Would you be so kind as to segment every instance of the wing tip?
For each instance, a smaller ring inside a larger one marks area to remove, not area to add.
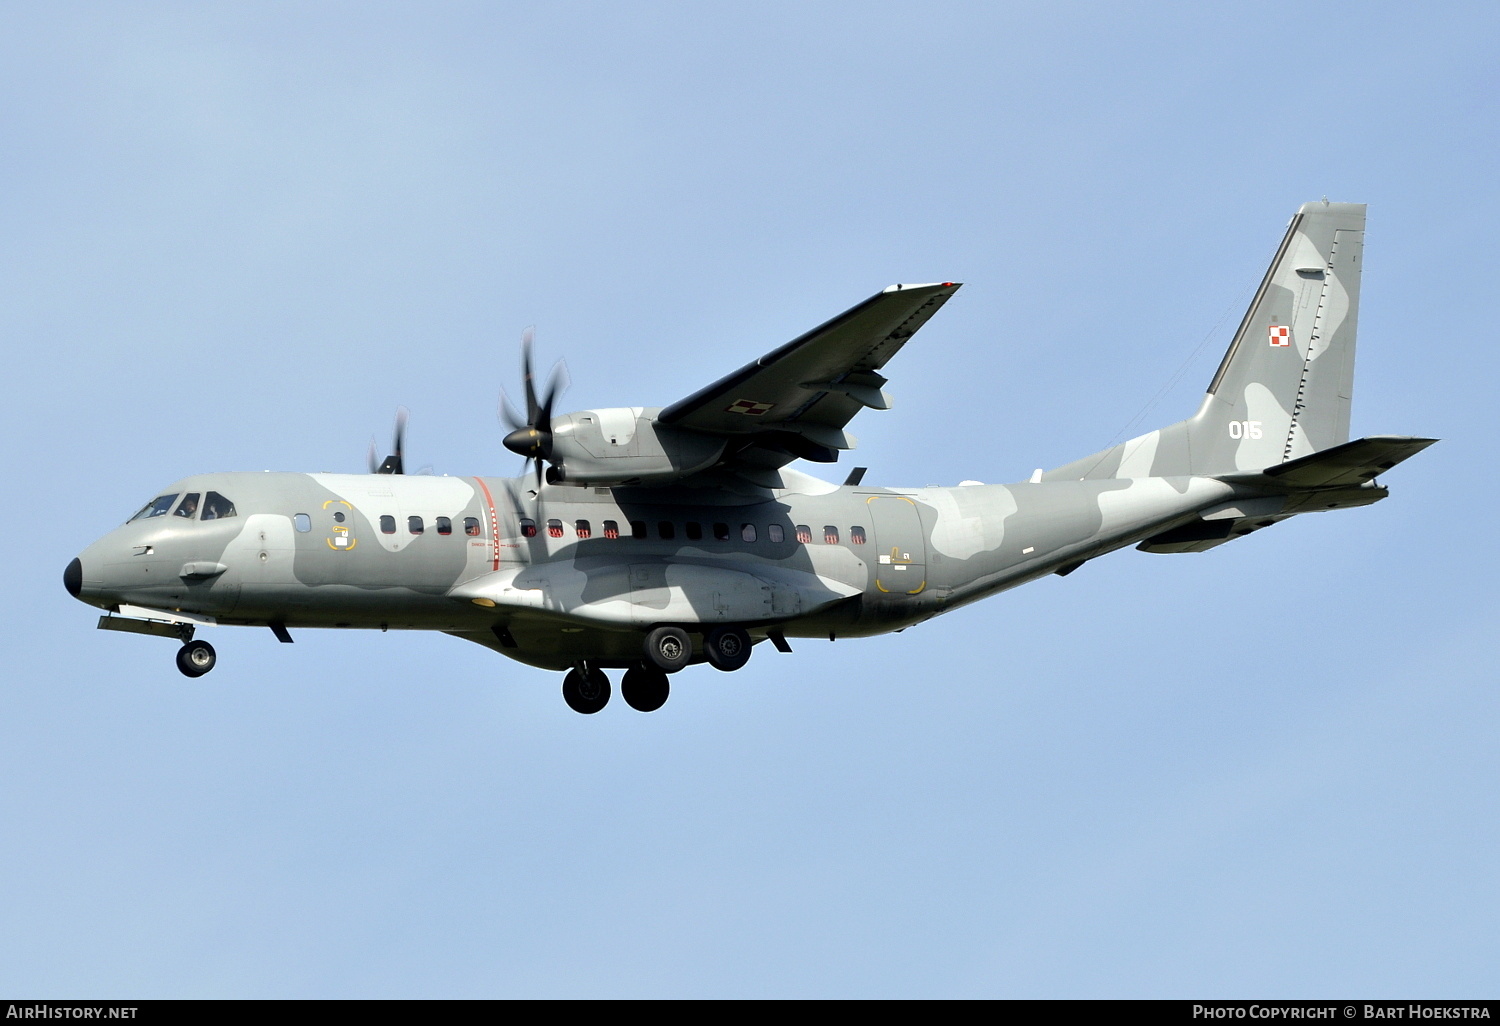
[[[1367,212],[1367,203],[1330,202],[1326,197],[1320,200],[1308,202],[1300,206],[1297,214],[1302,215],[1321,213],[1349,215],[1363,217]]]
[[[923,289],[945,289],[954,290],[961,287],[962,283],[950,281],[946,282],[912,284],[910,283],[899,283],[890,285],[881,290],[882,294]]]

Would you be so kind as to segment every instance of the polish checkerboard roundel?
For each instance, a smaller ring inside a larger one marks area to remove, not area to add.
[[[761,416],[774,407],[774,403],[759,402],[746,399],[740,399],[726,408],[726,412],[731,412],[749,416]]]
[[[1269,341],[1271,346],[1276,347],[1286,347],[1290,346],[1290,327],[1285,325],[1279,325],[1273,324],[1269,326]]]

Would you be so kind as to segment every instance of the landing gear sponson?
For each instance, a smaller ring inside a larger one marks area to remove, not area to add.
[[[649,632],[643,642],[644,661],[627,669],[621,681],[621,694],[628,705],[640,712],[655,711],[665,704],[670,694],[668,675],[684,668],[692,658],[692,642],[686,630],[664,625]],[[593,714],[604,708],[611,695],[610,683],[603,671],[581,660],[565,677],[562,689],[565,702],[578,713]],[[750,658],[752,642],[747,631],[737,627],[721,627],[711,630],[704,639],[703,652],[706,661],[716,669],[727,672],[743,668]]]

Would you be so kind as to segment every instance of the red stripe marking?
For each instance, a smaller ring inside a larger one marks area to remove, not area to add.
[[[481,478],[477,477],[473,479],[478,483],[486,498],[490,515],[490,531],[493,549],[493,569],[497,571],[500,567],[500,545],[498,527],[498,518],[494,502],[490,491]]]

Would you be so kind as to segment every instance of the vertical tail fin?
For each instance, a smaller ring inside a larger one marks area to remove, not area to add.
[[[1364,204],[1313,203],[1304,205],[1289,226],[1286,237],[1208,390],[1202,409],[1190,422],[1193,473],[1259,470],[1348,441],[1362,250],[1366,213]]]
[[[1048,479],[1101,478],[1220,474],[1259,470],[1347,442],[1349,434],[1360,275],[1366,206],[1323,202],[1305,204],[1289,224],[1285,238],[1240,325],[1197,413],[1191,418],[1045,474]]]

